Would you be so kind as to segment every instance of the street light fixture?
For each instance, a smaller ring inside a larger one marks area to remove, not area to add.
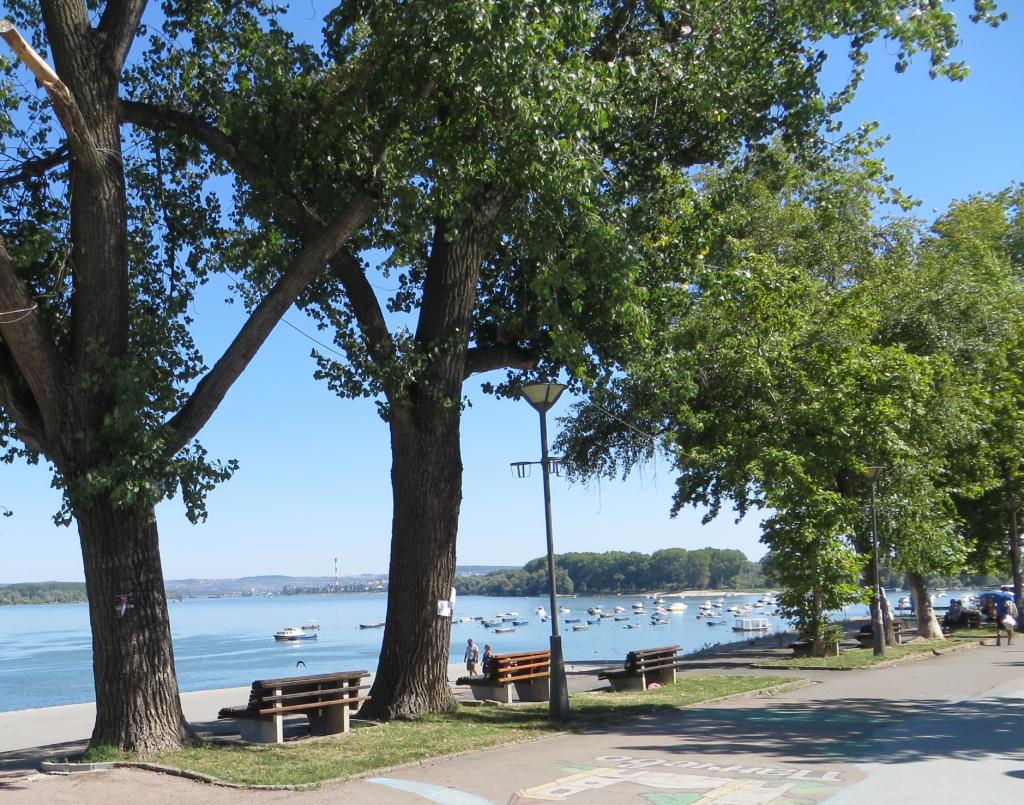
[[[561,639],[558,628],[558,608],[555,583],[553,528],[550,487],[550,475],[553,464],[557,465],[557,460],[552,460],[548,454],[546,414],[555,404],[567,386],[559,383],[535,383],[522,387],[522,394],[533,408],[538,411],[540,419],[541,453],[545,515],[551,632],[550,641],[550,675],[549,714],[552,721],[563,723],[569,719],[569,703]]]
[[[872,609],[872,635],[873,655],[878,656],[885,656],[885,641],[882,611],[882,597],[879,572],[877,522],[875,498],[876,483],[884,468],[880,466],[871,466],[866,468],[866,476],[871,484],[871,507],[872,545],[874,585],[874,605]]]

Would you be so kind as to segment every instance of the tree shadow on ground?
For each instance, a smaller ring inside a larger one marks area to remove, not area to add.
[[[796,757],[811,762],[910,763],[933,759],[983,760],[996,755],[1024,761],[1024,747],[1020,747],[1019,736],[1024,734],[1024,701],[1014,698],[987,698],[948,704],[931,700],[894,702],[881,699],[845,699],[781,704],[777,707],[693,708],[622,724],[614,731],[627,737],[664,735],[667,740],[646,746],[629,743],[628,752],[640,749],[696,755],[733,755],[746,752],[760,756],[791,760]]]

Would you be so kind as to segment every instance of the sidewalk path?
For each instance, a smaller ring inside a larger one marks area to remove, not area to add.
[[[315,792],[245,791],[203,785],[178,778],[127,769],[73,777],[21,776],[0,782],[5,805],[41,802],[108,805],[113,800],[136,803],[367,803],[440,803],[470,805],[543,802],[731,805],[870,802],[885,803],[1004,803],[1024,801],[1024,641],[1009,648],[992,646],[866,671],[807,674],[814,684],[773,696],[751,695],[623,723],[601,732],[553,737],[398,769],[376,778],[327,785]],[[728,665],[720,656],[713,664]]]

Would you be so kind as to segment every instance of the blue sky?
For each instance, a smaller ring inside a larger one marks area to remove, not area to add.
[[[293,328],[280,325],[200,436],[212,456],[240,459],[240,472],[210,496],[208,522],[191,526],[175,501],[158,508],[165,577],[229,577],[260,574],[331,575],[335,556],[346,574],[387,570],[391,516],[390,449],[387,430],[371,401],[342,401],[312,379],[311,342]],[[851,125],[874,119],[892,139],[883,153],[900,186],[923,202],[917,213],[928,219],[955,199],[999,189],[1024,178],[1024,157],[1018,141],[1024,128],[1024,17],[1014,17],[996,31],[967,24],[957,55],[971,64],[973,75],[963,84],[929,80],[923,62],[899,77],[882,49],[873,58],[866,83],[843,118]],[[520,564],[545,552],[540,475],[520,480],[510,472],[509,462],[539,457],[538,415],[525,403],[489,398],[466,386],[474,405],[463,416],[464,488],[458,552],[459,564]],[[756,517],[736,525],[728,512],[708,527],[700,525],[701,513],[689,511],[672,520],[668,516],[674,477],[662,466],[622,481],[573,486],[556,477],[553,482],[556,551],[629,549],[648,552],[667,547],[736,547],[755,560],[763,554]],[[50,518],[60,505],[45,466],[0,465],[0,504],[14,510],[13,517],[0,519],[0,582],[83,579],[76,529],[54,527]],[[211,288],[196,304],[197,337],[209,364],[237,328],[240,310],[223,305],[221,289]],[[294,311],[286,319],[311,336],[316,330]],[[551,412],[554,417],[570,407],[564,400]]]

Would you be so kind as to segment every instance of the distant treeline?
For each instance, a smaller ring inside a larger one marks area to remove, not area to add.
[[[743,552],[733,549],[716,549],[711,547],[698,550],[672,548],[657,551],[650,555],[638,552],[611,551],[602,553],[586,552],[567,553],[556,556],[556,586],[559,593],[631,593],[658,590],[709,589],[742,589],[763,587],[769,585],[761,564],[749,561]],[[544,594],[548,590],[546,558],[542,557],[529,562],[520,569],[494,572],[481,576],[459,576],[456,585],[459,593],[468,595],[521,596]]]
[[[25,604],[71,603],[82,603],[87,600],[85,584],[81,582],[40,582],[36,583],[20,583],[0,586],[0,605]]]

